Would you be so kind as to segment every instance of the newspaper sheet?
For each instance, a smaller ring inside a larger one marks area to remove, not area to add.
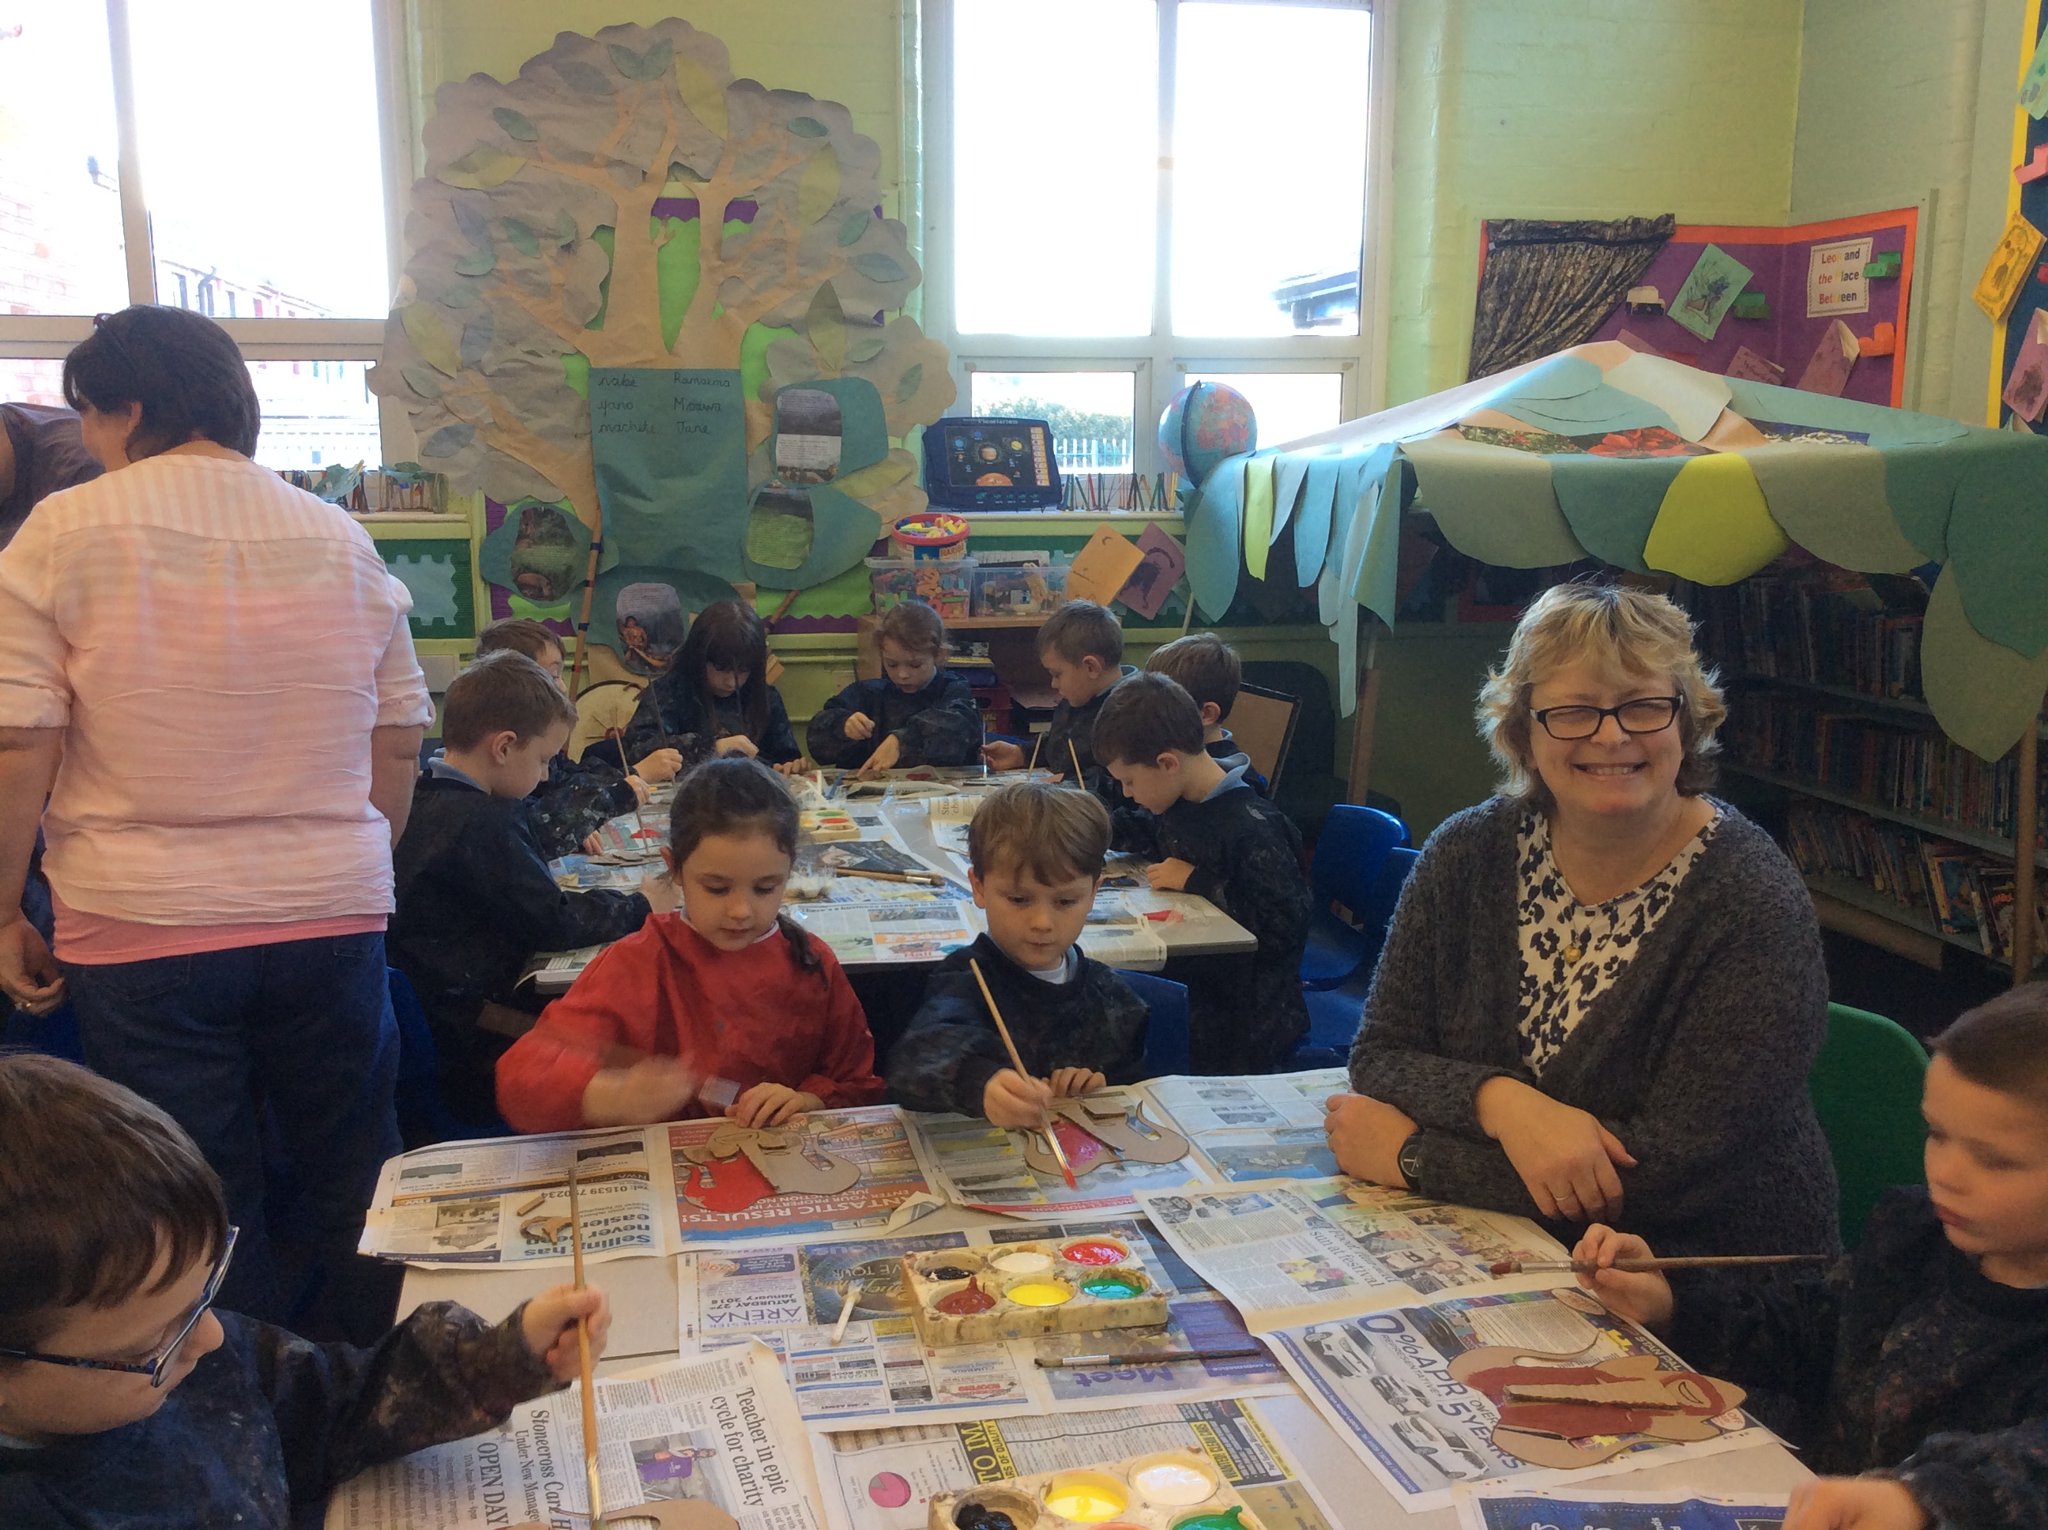
[[[818,1247],[775,1245],[681,1255],[678,1264],[679,1333],[684,1350],[708,1350],[758,1337],[784,1356],[797,1407],[808,1424],[829,1429],[915,1422],[960,1422],[1011,1414],[1121,1407],[1136,1401],[1197,1400],[1292,1392],[1292,1383],[1271,1354],[1201,1362],[1143,1363],[1048,1369],[1033,1363],[1041,1356],[1255,1348],[1230,1305],[1212,1291],[1141,1221],[1115,1221],[996,1231],[992,1239],[960,1233],[855,1241]],[[1123,1242],[1168,1300],[1168,1324],[989,1344],[924,1347],[916,1336],[901,1272],[901,1255],[1040,1238],[1113,1237]],[[833,1333],[850,1297],[852,1306],[842,1338],[833,1344]]]
[[[1174,1076],[1151,1080],[1144,1086],[1162,1112],[1192,1141],[1219,1179],[1239,1182],[1275,1178],[1321,1179],[1339,1174],[1324,1131],[1325,1101],[1350,1087],[1345,1069],[1331,1068],[1270,1076]]]
[[[1711,1441],[1677,1445],[1632,1435],[1624,1452],[1580,1471],[1562,1472],[1533,1467],[1495,1448],[1490,1434],[1499,1414],[1485,1396],[1453,1380],[1447,1367],[1457,1355],[1481,1345],[1523,1346],[1546,1353],[1572,1353],[1580,1366],[1629,1354],[1655,1355],[1666,1368],[1683,1369],[1682,1362],[1646,1332],[1609,1314],[1583,1292],[1565,1290],[1457,1297],[1430,1305],[1382,1311],[1344,1322],[1322,1323],[1272,1334],[1268,1341],[1332,1427],[1409,1511],[1445,1508],[1459,1482],[1541,1487],[1673,1461],[1675,1451],[1699,1457],[1767,1442],[1772,1437],[1738,1410],[1714,1421],[1730,1431]]]
[[[1168,1192],[1141,1191],[1138,1202],[1184,1259],[1237,1305],[1252,1333],[1363,1314],[1457,1288],[1482,1286],[1495,1291],[1547,1289],[1557,1283],[1554,1275],[1491,1276],[1489,1265],[1502,1259],[1563,1260],[1567,1252],[1530,1220],[1430,1200],[1341,1177],[1333,1179],[1222,1186],[1191,1186]]]
[[[736,1519],[742,1530],[822,1530],[821,1495],[794,1406],[772,1353],[754,1344],[600,1380],[596,1389],[601,1487],[607,1511],[664,1500],[694,1499],[712,1502]],[[536,1523],[567,1530],[587,1523],[580,1393],[574,1386],[516,1408],[500,1430],[416,1453],[361,1474],[334,1491],[324,1521],[327,1530],[415,1530],[419,1527],[485,1527]]]
[[[601,1260],[671,1251],[674,1197],[667,1156],[651,1149],[645,1128],[443,1143],[394,1157],[383,1165],[358,1251],[383,1258],[435,1264],[554,1265],[570,1263],[568,1173],[572,1157],[577,1166],[585,1258]]]
[[[551,994],[566,992],[580,975],[605,947],[600,944],[561,952],[537,954],[530,959],[517,980],[518,985],[533,984],[537,992]]]
[[[813,1448],[832,1530],[926,1530],[929,1500],[936,1494],[1035,1472],[1092,1466],[1161,1450],[1196,1450],[1208,1455],[1266,1530],[1333,1530],[1344,1522],[1319,1503],[1252,1402],[1220,1401],[985,1421],[949,1426],[856,1431],[813,1436]]]
[[[829,1156],[853,1161],[862,1172],[852,1188],[834,1195],[778,1194],[745,1157],[708,1166],[692,1162],[687,1150],[703,1145],[725,1122],[714,1117],[648,1129],[661,1134],[675,1189],[670,1222],[678,1233],[677,1247],[794,1236],[813,1241],[838,1241],[902,1225],[938,1205],[924,1159],[911,1137],[906,1114],[890,1104],[809,1113],[796,1121],[803,1133],[801,1149],[809,1157]]]
[[[1667,1493],[1630,1493],[1587,1490],[1551,1492],[1461,1488],[1456,1495],[1460,1530],[1557,1530],[1561,1527],[1596,1527],[1600,1530],[1782,1530],[1789,1494],[1748,1494],[1740,1498],[1694,1496],[1680,1500]]]
[[[1025,1134],[994,1126],[984,1119],[947,1114],[909,1114],[933,1170],[934,1183],[947,1198],[969,1208],[1035,1221],[1134,1213],[1137,1191],[1173,1189],[1202,1176],[1192,1153],[1172,1164],[1156,1165],[1122,1161],[1104,1162],[1078,1179],[1078,1188],[1069,1189],[1057,1173],[1039,1174],[1024,1161]],[[1133,1109],[1143,1102],[1135,1092],[1111,1090],[1097,1093],[1095,1100],[1126,1100]],[[1060,1138],[1071,1159],[1089,1145],[1064,1132]]]
[[[973,941],[978,928],[966,903],[950,899],[903,899],[869,903],[815,902],[787,904],[786,908],[799,924],[826,943],[843,965],[933,962]]]

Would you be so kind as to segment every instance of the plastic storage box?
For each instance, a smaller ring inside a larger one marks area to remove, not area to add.
[[[971,612],[973,617],[1027,617],[1049,613],[1065,603],[1068,563],[1044,565],[1006,565],[978,567],[973,577]]]
[[[971,557],[945,560],[868,558],[874,612],[882,613],[907,600],[917,600],[932,607],[943,620],[963,619],[970,613],[977,562]]]

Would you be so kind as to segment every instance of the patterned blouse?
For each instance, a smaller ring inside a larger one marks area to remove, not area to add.
[[[1518,1011],[1518,1043],[1524,1063],[1539,1077],[1600,995],[1611,987],[1671,905],[1674,893],[1708,844],[1721,820],[1718,807],[1713,818],[1645,883],[1602,903],[1589,905],[1578,902],[1553,858],[1547,815],[1531,809],[1518,830],[1517,874],[1521,890],[1518,906],[1518,929],[1521,959]]]

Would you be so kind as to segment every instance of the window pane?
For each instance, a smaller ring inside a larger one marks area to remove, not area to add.
[[[1212,336],[1281,335],[1309,331],[1333,335],[1357,333],[1366,153],[1369,17],[1365,11],[1310,6],[1186,3],[1179,8],[1174,145],[1173,328],[1177,334]]]
[[[50,406],[65,406],[61,388],[62,361],[53,359],[0,358],[0,401]]]
[[[12,0],[0,13],[0,314],[88,314],[125,307],[127,292],[117,185],[118,135],[114,115],[105,8],[92,0]]]
[[[377,467],[382,463],[377,402],[366,386],[366,374],[371,363],[364,361],[313,361],[261,360],[248,363],[261,408],[262,424],[255,460],[272,468],[323,467],[336,462]]]
[[[212,0],[198,11],[186,0],[129,0],[138,121],[160,301],[182,304],[225,319],[231,290],[235,316],[289,316],[381,317],[389,298],[371,0],[333,0],[320,4],[279,4],[274,0]]]
[[[1135,374],[1131,372],[1035,372],[1000,374],[978,371],[970,372],[969,407],[973,415],[1047,420],[1055,440],[1055,453],[1061,473],[1132,472],[1135,411]]]
[[[1152,332],[1157,169],[1156,18],[1152,0],[958,0],[954,12],[955,291],[958,329],[967,334],[1138,336]]]
[[[1260,448],[1275,446],[1335,427],[1342,419],[1342,375],[1337,373],[1286,372],[1282,373],[1213,373],[1188,373],[1186,383],[1211,382],[1229,386],[1245,396],[1253,407]]]

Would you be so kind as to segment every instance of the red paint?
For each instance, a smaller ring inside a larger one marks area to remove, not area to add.
[[[994,1307],[995,1299],[977,1287],[969,1286],[942,1297],[935,1305],[938,1312],[948,1315],[966,1315],[988,1311]]]
[[[1091,1240],[1068,1245],[1062,1252],[1062,1258],[1077,1264],[1095,1266],[1116,1265],[1125,1262],[1128,1256],[1127,1251],[1117,1244],[1105,1241]]]

